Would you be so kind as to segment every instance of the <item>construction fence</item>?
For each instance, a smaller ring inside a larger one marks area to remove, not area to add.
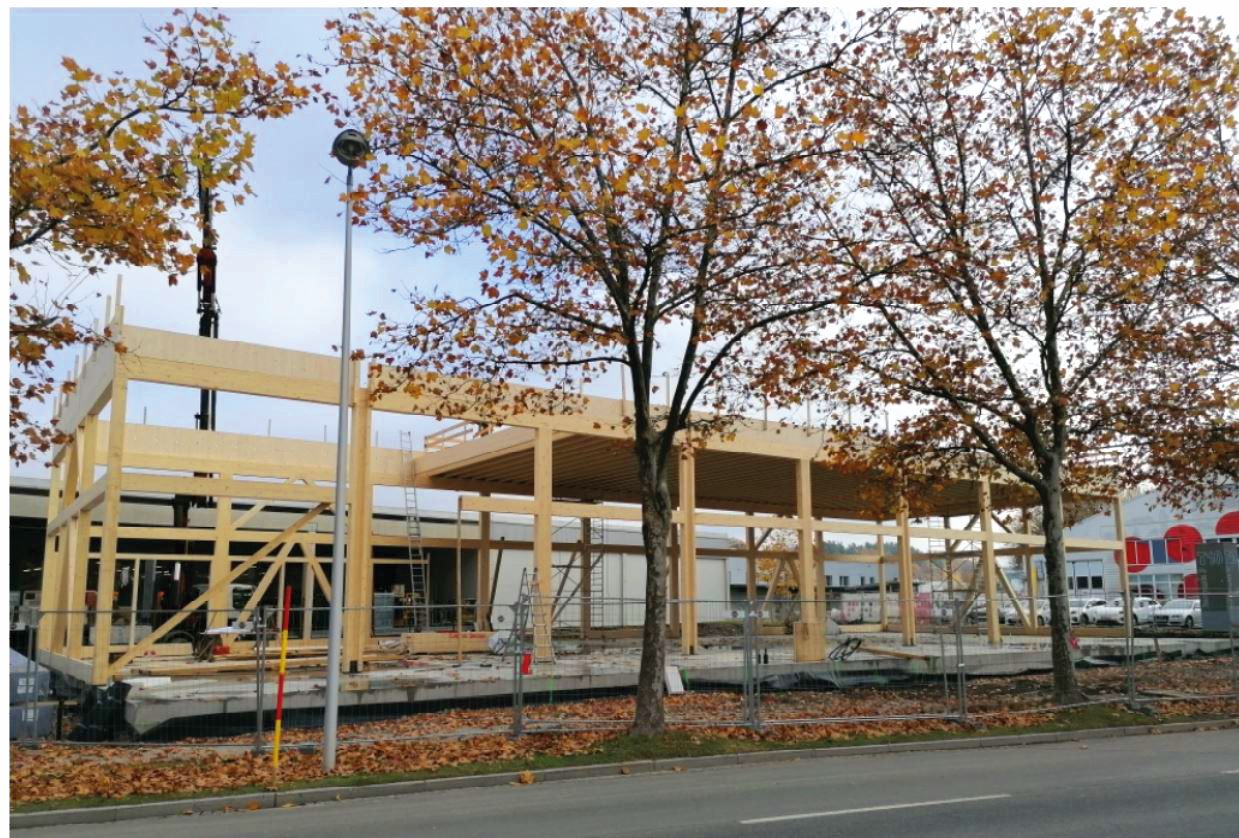
[[[1139,610],[1135,597],[1098,597],[1100,605],[1070,596],[1072,666],[1081,693],[1066,703],[1056,700],[1050,672],[1049,599],[996,609],[1004,630],[1001,645],[990,643],[990,608],[968,591],[901,597],[895,592],[859,600],[671,600],[667,605],[668,636],[662,677],[669,726],[766,736],[800,727],[826,732],[858,727],[891,732],[976,725],[1001,726],[1075,707],[1092,705],[1233,715],[1239,710],[1239,603],[1234,595],[1209,594],[1184,606]],[[627,728],[631,724],[642,657],[643,600],[625,599],[542,603],[527,588],[517,601],[483,614],[475,604],[378,607],[345,611],[345,619],[366,620],[374,635],[363,668],[342,678],[341,744]],[[160,634],[172,611],[112,613],[113,660],[136,641],[155,636],[145,653],[127,664],[124,678],[101,688],[82,688],[37,663],[40,635],[75,649],[92,646],[98,611],[28,612],[13,645],[25,658],[11,672],[11,731],[15,740],[270,749],[279,703],[286,748],[317,748],[321,740],[328,609],[258,606],[249,614],[203,612]],[[799,660],[796,632],[804,622],[822,626],[821,661]],[[901,607],[912,613],[916,643],[903,643]],[[695,642],[687,645],[677,632],[685,615],[698,626]]]

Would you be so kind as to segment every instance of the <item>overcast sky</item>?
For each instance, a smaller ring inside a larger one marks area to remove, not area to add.
[[[256,125],[257,144],[251,183],[258,197],[218,218],[219,294],[222,310],[220,337],[329,354],[339,339],[343,223],[339,211],[343,169],[327,154],[337,128],[321,107],[309,106],[288,119]],[[60,62],[65,55],[98,72],[141,73],[150,49],[142,43],[143,26],[160,24],[168,15],[160,9],[23,9],[10,12],[10,109],[54,99],[66,78]],[[355,345],[369,333],[368,311],[399,306],[390,289],[406,285],[472,285],[485,260],[479,251],[428,260],[410,251],[393,252],[400,243],[362,228],[355,231],[353,328]],[[335,9],[232,9],[232,31],[241,45],[255,43],[261,60],[269,64],[310,52],[322,57],[326,47],[325,19],[339,15]],[[218,430],[264,434],[270,421],[275,435],[311,439],[334,438],[335,408],[219,394]],[[173,288],[159,272],[124,269],[126,320],[141,325],[192,333],[198,328],[193,277]],[[142,422],[144,408],[151,424],[191,427],[197,406],[197,391],[146,385],[131,386],[127,419]],[[374,418],[381,445],[396,446],[399,429],[428,430],[425,422],[379,413]],[[115,271],[97,281],[96,290],[109,294],[116,278]],[[45,477],[44,465],[29,464],[14,473]],[[1198,13],[1223,14],[1222,6],[1198,4],[1188,7]],[[618,373],[609,382],[593,391],[618,393]],[[102,317],[103,300],[87,301]],[[1229,13],[1229,28],[1236,32],[1239,18]],[[445,508],[448,499],[439,496],[430,503]],[[380,496],[379,503],[395,502],[397,498]]]

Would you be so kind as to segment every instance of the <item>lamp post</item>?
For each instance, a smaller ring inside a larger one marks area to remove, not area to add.
[[[347,168],[346,191],[342,334],[340,350],[340,380],[334,512],[334,521],[328,649],[326,702],[324,723],[323,768],[326,773],[332,772],[335,766],[340,684],[340,651],[342,635],[347,480],[348,424],[349,397],[352,384],[350,372],[351,244],[351,196],[353,184],[353,170],[370,152],[368,141],[359,131],[348,129],[339,134],[333,142],[332,153]]]

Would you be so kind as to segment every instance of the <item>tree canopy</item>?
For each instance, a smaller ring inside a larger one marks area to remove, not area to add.
[[[218,210],[244,201],[249,189],[244,180],[254,153],[254,137],[244,123],[288,115],[309,95],[299,82],[300,73],[282,62],[265,68],[252,51],[240,49],[227,28],[227,17],[213,12],[183,11],[144,36],[151,53],[143,77],[98,73],[65,56],[62,63],[69,78],[55,102],[18,104],[10,124],[10,272],[15,285],[10,297],[10,363],[16,371],[10,382],[10,457],[23,461],[58,437],[55,429],[30,422],[29,401],[42,400],[67,382],[57,379],[50,352],[80,343],[107,339],[79,320],[79,307],[87,291],[83,281],[105,269],[122,266],[151,267],[168,272],[171,281],[194,264],[193,234],[199,225],[196,183],[215,190]]]
[[[1239,226],[1225,138],[1233,135],[1239,76],[1234,44],[1216,23],[1165,11],[1004,10],[925,12],[888,29],[872,51],[864,88],[855,88],[854,130],[867,138],[848,157],[856,172],[851,202],[835,215],[839,240],[851,239],[847,260],[866,279],[846,326],[809,332],[775,348],[768,366],[779,373],[789,356],[813,358],[800,375],[771,377],[777,390],[824,389],[867,419],[852,451],[904,478],[912,473],[931,485],[953,471],[998,468],[1035,489],[1043,509],[1051,592],[1063,603],[1062,501],[1064,491],[1092,489],[1103,465],[1117,489],[1151,479],[1172,497],[1200,497],[1217,486],[1218,466],[1235,460],[1234,370],[1217,360],[1236,358],[1235,330],[1222,327],[1239,309],[1234,287],[1217,281],[1229,251],[1218,247]],[[896,403],[908,412],[889,435],[877,424],[879,408]],[[1055,610],[1056,645],[1066,646],[1066,605]]]
[[[348,93],[334,103],[341,120],[356,119],[372,138],[377,155],[362,200],[363,223],[379,225],[429,252],[452,252],[464,242],[481,242],[491,263],[474,284],[456,280],[446,289],[415,288],[406,307],[379,320],[377,357],[410,373],[403,385],[461,399],[456,381],[413,375],[428,368],[477,380],[487,388],[535,375],[552,384],[560,407],[609,365],[621,365],[631,384],[636,462],[643,488],[649,588],[638,727],[660,728],[667,536],[672,505],[667,491],[667,466],[684,430],[718,430],[755,399],[747,383],[743,348],[835,304],[844,274],[832,265],[824,211],[836,197],[841,152],[858,139],[839,129],[850,102],[837,91],[886,13],[837,22],[818,10],[402,10],[391,15],[362,11],[335,22],[337,61],[349,72]],[[659,399],[658,357],[671,359],[670,392]]]

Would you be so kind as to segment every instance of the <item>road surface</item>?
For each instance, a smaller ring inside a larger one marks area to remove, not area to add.
[[[488,838],[561,838],[565,836],[850,836],[912,835],[916,838],[1020,837],[1095,838],[1114,835],[1187,836],[1194,838],[1235,838],[1239,833],[1239,730],[1142,736],[1049,745],[831,758],[470,790],[456,790],[278,809],[20,831],[21,838],[268,838],[287,834],[305,838],[382,838],[386,836],[484,836]]]

